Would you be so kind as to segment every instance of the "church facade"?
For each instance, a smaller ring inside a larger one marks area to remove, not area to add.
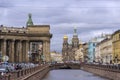
[[[79,49],[79,39],[77,34],[77,30],[78,29],[74,28],[74,33],[71,41],[70,42],[69,44],[68,40],[68,36],[66,35],[64,35],[63,40],[62,55],[63,57],[63,62],[65,62],[69,61],[67,62],[71,61],[75,61],[75,51]]]

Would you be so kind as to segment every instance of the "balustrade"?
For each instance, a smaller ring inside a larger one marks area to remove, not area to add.
[[[3,76],[2,75],[3,80],[30,80],[28,79],[32,80],[30,78],[32,75],[32,77],[34,76],[41,77],[39,76],[44,76],[49,70],[54,68],[54,69],[63,65],[65,64],[63,64],[55,64],[51,65],[40,65],[35,67],[24,69],[14,71]],[[80,66],[85,67],[92,68],[96,70],[101,70],[105,71],[109,73],[110,72],[116,72],[116,73],[120,72],[120,66],[118,65],[108,65],[94,64],[85,64]],[[72,66],[70,67],[74,67],[77,68],[74,66],[78,66],[79,68],[80,64],[66,64],[67,65]],[[1,78],[0,80],[2,80]]]
[[[118,65],[106,65],[94,64],[87,64],[83,65],[85,66],[98,69],[104,70],[113,71],[120,72],[120,66]]]
[[[41,65],[43,66],[40,65],[35,67],[25,69],[17,70],[9,73],[2,76],[0,76],[0,80],[20,80],[25,77],[30,75],[40,70],[40,69],[43,70],[44,70],[44,67],[49,65]]]

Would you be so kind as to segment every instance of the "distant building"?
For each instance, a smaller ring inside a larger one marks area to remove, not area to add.
[[[83,49],[82,42],[79,46],[79,47],[75,52],[75,61],[84,62],[84,58]]]
[[[89,60],[87,61],[92,62],[96,61],[95,60],[95,48],[97,44],[98,43],[105,39],[106,38],[110,36],[109,34],[104,34],[106,35],[102,34],[101,36],[96,37],[92,39],[88,42],[88,56]]]
[[[55,51],[54,51],[50,53],[51,55],[51,61],[54,62],[62,62],[62,54]]]
[[[84,58],[84,62],[87,62],[89,58],[88,57],[88,43],[83,43],[83,50]]]
[[[98,43],[95,49],[95,61],[97,62],[106,63],[110,63],[108,64],[112,63],[112,41],[111,37],[109,37],[105,39]]]
[[[101,48],[100,43],[98,43],[95,48],[95,62],[101,62],[102,64],[101,55],[100,48],[100,46]]]
[[[72,40],[69,44],[68,41],[68,36],[66,35],[64,35],[63,40],[63,46],[62,50],[63,60],[64,62],[69,61],[75,61],[75,51],[79,49],[79,39],[77,34],[77,30],[78,29],[74,28],[74,32]]]

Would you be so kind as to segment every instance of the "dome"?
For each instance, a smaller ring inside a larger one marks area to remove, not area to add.
[[[67,34],[66,36],[65,34],[63,38],[68,38]]]

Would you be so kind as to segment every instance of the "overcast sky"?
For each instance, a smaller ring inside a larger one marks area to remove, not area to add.
[[[49,24],[51,27],[51,32],[53,35],[52,39],[51,40],[51,51],[55,50],[61,52],[63,39],[64,34],[67,34],[69,38],[70,41],[73,35],[73,30],[76,25],[77,29],[77,32],[81,41],[85,42],[92,38],[93,37],[101,34],[102,33],[112,33],[120,28],[120,0],[0,0],[0,24],[2,24],[6,26],[10,26],[19,27],[26,26],[26,22],[28,18],[28,13],[32,13],[32,16],[34,24],[39,24],[37,25],[44,24]]]

